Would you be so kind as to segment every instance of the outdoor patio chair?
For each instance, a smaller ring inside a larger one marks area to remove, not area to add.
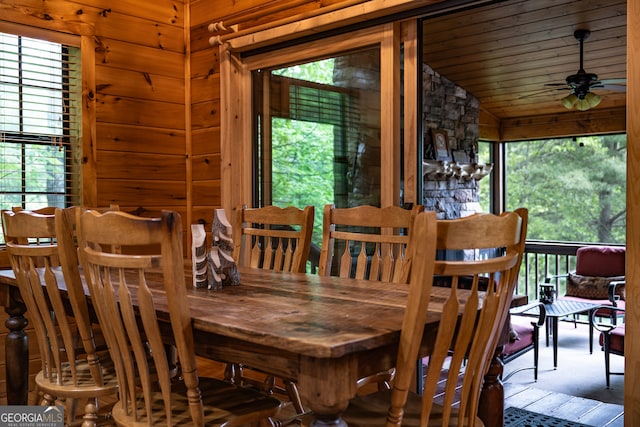
[[[618,324],[617,322],[604,323],[598,320],[598,312],[611,312],[610,319],[617,319],[619,313],[624,314],[625,309],[620,307],[602,306],[594,311],[590,319],[593,327],[600,331],[599,344],[604,351],[605,363],[606,387],[610,388],[610,375],[624,375],[624,372],[612,372],[610,364],[610,355],[612,354],[624,357],[625,323],[623,322]]]
[[[533,365],[515,370],[502,378],[503,382],[508,380],[512,376],[520,371],[532,369],[534,372],[534,380],[537,381],[538,377],[539,343],[539,328],[544,325],[546,317],[545,309],[543,304],[539,302],[535,302],[519,307],[515,307],[510,310],[510,314],[509,341],[504,346],[500,357],[501,361],[505,364],[533,350]],[[537,316],[532,318],[532,312],[537,309]]]
[[[586,246],[578,249],[576,253],[576,267],[575,271],[559,275],[549,276],[545,279],[545,283],[551,283],[552,279],[562,278],[566,278],[566,294],[560,298],[593,303],[601,305],[625,308],[625,258],[626,248],[618,246]],[[598,317],[611,317],[612,323],[615,324],[618,312],[614,312],[610,310],[596,309],[594,315]],[[589,325],[589,344],[591,354],[593,350],[593,331],[594,327],[592,322],[586,321]],[[576,314],[572,321],[578,322]],[[549,338],[549,334],[547,330],[547,345]]]

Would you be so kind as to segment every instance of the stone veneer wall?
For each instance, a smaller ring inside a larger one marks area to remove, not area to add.
[[[470,162],[475,162],[477,158],[477,149],[479,114],[479,101],[475,97],[436,72],[425,64],[423,68],[423,101],[424,161],[435,159],[431,135],[431,129],[441,129],[446,131],[450,151],[464,151]],[[452,176],[443,178],[435,178],[425,175],[423,182],[423,204],[427,210],[436,211],[438,219],[454,219],[470,215],[481,210],[479,203],[479,186],[477,180]]]

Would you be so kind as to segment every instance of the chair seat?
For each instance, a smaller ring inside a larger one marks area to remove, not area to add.
[[[342,417],[349,427],[384,427],[386,422],[387,413],[391,396],[391,391],[386,390],[359,397],[351,401],[349,406]],[[413,393],[409,393],[407,403],[404,409],[403,427],[420,427],[421,397]],[[435,402],[427,426],[442,426],[442,407]],[[450,419],[447,425],[452,426],[458,426],[457,412],[454,412],[454,418]],[[485,426],[480,419],[476,418],[476,426]],[[463,424],[468,426],[468,421]],[[309,424],[304,423],[305,426]]]
[[[263,412],[265,418],[273,414],[274,408],[280,406],[280,401],[253,390],[242,388],[221,380],[210,378],[199,378],[199,385],[204,405],[204,425],[208,427],[226,425],[242,425],[256,419],[256,412]],[[156,392],[152,397],[152,420],[150,421],[138,401],[138,419],[136,423],[132,423],[132,415],[127,413],[122,401],[117,401],[112,410],[112,416],[118,425],[137,426],[147,426],[151,425],[155,427],[168,425],[166,415],[166,406],[160,392]],[[173,425],[193,426],[193,421],[190,414],[186,388],[183,382],[179,382],[172,387],[172,396],[173,402],[171,415],[173,419]]]
[[[517,335],[517,339],[509,341],[504,347],[502,355],[507,358],[533,345],[534,327],[531,323],[532,319],[528,319],[512,316],[511,321],[511,326],[513,330]]]
[[[625,328],[625,324],[620,324],[609,332],[610,338],[610,351],[615,354],[624,355],[624,348]],[[599,343],[602,347],[604,344],[604,333],[600,333]]]
[[[65,368],[62,372],[62,380],[58,381],[57,376],[49,378],[45,377],[45,372],[42,370],[36,375],[35,382],[41,390],[57,395],[62,395],[74,398],[79,397],[96,396],[104,396],[115,393],[117,386],[116,376],[111,363],[107,366],[103,365],[101,370],[104,382],[104,386],[97,386],[91,374],[89,366],[86,360],[79,360],[75,362],[76,368],[76,382],[72,382],[71,371],[68,363],[64,364]]]

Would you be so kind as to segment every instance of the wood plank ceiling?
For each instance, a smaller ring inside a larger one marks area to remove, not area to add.
[[[509,0],[491,5],[426,20],[423,27],[424,61],[439,73],[467,90],[479,98],[481,107],[498,119],[533,116],[543,114],[566,113],[566,109],[559,100],[570,93],[569,87],[563,84],[567,76],[576,73],[580,67],[579,43],[574,37],[575,29],[586,29],[592,32],[584,43],[584,68],[587,73],[596,73],[599,80],[626,78],[626,0]],[[593,92],[603,97],[596,109],[625,106],[626,101],[625,85],[622,89],[618,87],[592,88]]]

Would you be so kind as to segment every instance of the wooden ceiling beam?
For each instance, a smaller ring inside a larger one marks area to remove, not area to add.
[[[605,109],[595,109],[583,112],[575,111],[564,113],[512,118],[500,120],[500,138],[504,141],[512,141],[577,136],[591,134],[589,135],[620,133],[626,133],[626,107]]]

